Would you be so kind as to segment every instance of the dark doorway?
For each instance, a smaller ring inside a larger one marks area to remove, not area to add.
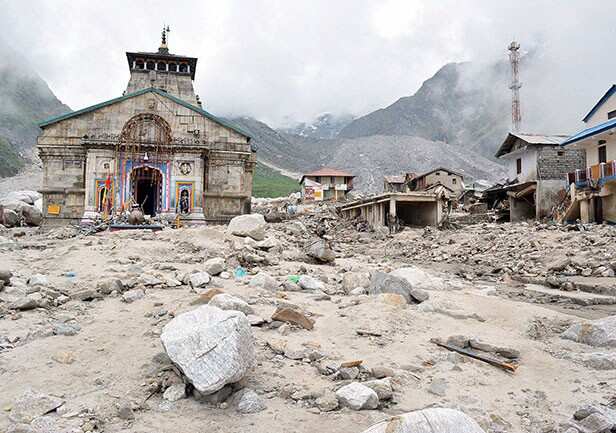
[[[162,177],[159,171],[148,167],[142,167],[132,171],[132,191],[134,199],[142,208],[145,215],[155,216],[160,209]]]
[[[602,198],[600,197],[594,197],[594,205],[595,221],[598,223],[603,223],[604,219],[603,219]]]
[[[607,155],[606,146],[604,145],[605,146],[600,146],[598,149],[598,157],[599,163],[606,163],[607,161]]]

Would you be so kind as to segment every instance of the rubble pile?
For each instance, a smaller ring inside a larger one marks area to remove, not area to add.
[[[207,429],[235,432],[308,431],[373,432],[509,432],[598,433],[612,429],[616,292],[609,292],[615,281],[614,228],[594,225],[573,227],[539,224],[477,224],[450,230],[407,228],[395,234],[339,218],[334,207],[325,205],[302,208],[285,200],[260,202],[258,214],[235,217],[227,226],[83,233],[75,228],[4,228],[0,233],[0,379],[5,386],[0,394],[0,431],[23,432],[201,431]],[[511,299],[514,290],[520,293],[541,292],[583,300],[599,298],[605,303],[578,302],[564,311],[551,301],[540,302],[521,296]],[[267,217],[271,208],[285,217]],[[596,294],[577,290],[593,286]]]

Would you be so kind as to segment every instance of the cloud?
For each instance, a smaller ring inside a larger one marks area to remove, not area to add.
[[[65,0],[19,2],[0,0],[2,38],[23,54],[63,102],[75,109],[120,95],[129,79],[124,51],[152,51],[157,49],[163,23],[172,26],[169,43],[172,52],[199,57],[195,87],[209,110],[220,115],[250,115],[278,126],[290,119],[307,120],[323,112],[364,114],[415,92],[421,83],[447,62],[464,61],[487,63],[506,59],[506,46],[515,37],[532,56],[522,66],[522,106],[528,126],[574,130],[586,109],[615,81],[616,59],[609,51],[616,41],[616,28],[611,21],[616,9],[614,1],[566,2],[551,0],[504,3],[484,0],[454,1],[388,0],[380,3],[366,0],[256,1],[134,1],[77,2]],[[508,86],[497,82],[493,86]]]

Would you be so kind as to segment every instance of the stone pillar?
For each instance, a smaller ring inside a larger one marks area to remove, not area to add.
[[[394,216],[395,218],[396,214],[396,199],[394,198],[390,198],[389,205],[389,211],[390,215]]]
[[[580,200],[580,218],[583,224],[584,223],[589,223],[593,221],[592,208],[592,201],[589,199],[582,199],[584,200]]]

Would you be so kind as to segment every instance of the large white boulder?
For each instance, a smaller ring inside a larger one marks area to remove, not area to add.
[[[237,311],[224,311],[218,308],[207,305],[203,305],[197,309],[181,314],[176,317],[164,327],[161,336],[162,343],[169,357],[199,392],[206,395],[218,391],[227,384],[236,382],[242,379],[255,362],[254,341],[250,324],[245,315]]]
[[[471,418],[457,410],[445,408],[429,408],[399,415],[380,422],[379,422],[361,433],[485,433],[483,429]]]
[[[445,280],[430,273],[420,268],[413,266],[409,266],[394,270],[390,275],[401,278],[406,279],[414,288],[424,290],[446,290]]]
[[[266,222],[262,214],[247,214],[234,217],[230,222],[227,229],[228,233],[236,236],[249,237],[257,241],[261,241],[265,239]]]
[[[368,293],[372,295],[378,295],[384,293],[393,293],[403,296],[408,303],[420,303],[427,300],[429,298],[429,294],[423,290],[417,289],[406,279],[382,272],[376,272],[372,275],[368,289]]]
[[[592,346],[607,347],[616,347],[616,315],[585,323],[578,323],[571,326],[562,334],[562,338],[571,340]]]
[[[379,398],[375,391],[368,387],[357,382],[353,382],[340,388],[336,393],[340,406],[349,408],[353,410],[376,409],[379,403]]]
[[[34,205],[36,201],[42,198],[42,195],[36,191],[25,190],[21,191],[14,191],[10,192],[2,198],[2,200],[13,201],[19,201],[24,202],[31,205]]]

